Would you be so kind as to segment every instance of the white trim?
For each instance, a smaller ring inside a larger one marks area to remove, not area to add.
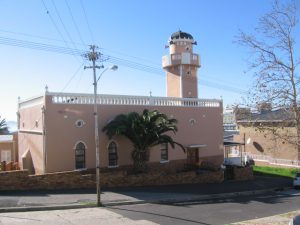
[[[183,68],[181,67],[184,65],[180,64],[180,98],[183,98],[182,82],[183,77],[182,76],[182,72]]]
[[[27,133],[34,134],[38,134],[42,135],[43,133],[43,131],[32,130],[22,129],[18,131],[21,133]]]
[[[120,165],[116,165],[112,166],[108,166],[106,167],[110,169],[113,168],[118,168],[119,166]]]
[[[33,97],[22,101],[21,100],[18,104],[20,110],[21,109],[32,107],[38,105],[43,105],[44,101],[44,95],[40,96]]]
[[[196,148],[207,147],[207,145],[205,144],[193,144],[186,147],[189,148]]]
[[[12,150],[10,149],[1,149],[1,163],[2,161],[11,162],[13,157],[12,156]]]
[[[0,143],[3,142],[13,142],[14,140],[13,135],[0,135]]]
[[[85,168],[73,169],[76,171],[86,171],[87,170],[86,166]]]
[[[83,141],[80,140],[76,142],[73,148],[75,150],[77,145],[81,142],[82,143],[84,144],[85,148],[86,151],[88,149],[87,144]]]
[[[31,154],[31,153],[30,149],[27,149],[21,156],[22,160],[24,157],[25,159],[28,153]]]
[[[140,96],[118,95],[98,95],[96,104],[101,105],[141,105],[145,106],[151,104],[157,106],[171,106],[184,107],[215,108],[222,107],[222,100],[214,99],[208,99],[188,98],[168,97]],[[90,94],[66,93],[51,93],[52,97],[52,104],[71,104],[76,105],[87,104],[91,105],[94,104],[94,96]],[[182,90],[180,90],[181,95],[182,94]]]
[[[110,144],[113,142],[115,143],[116,147],[117,162],[117,164],[119,160],[118,159],[118,154],[119,156],[118,152],[119,146],[117,142],[118,141],[116,141],[113,139],[109,140],[109,141],[106,148],[108,160],[108,166],[106,167],[111,168],[115,168],[119,167],[118,163],[117,165],[109,165],[109,153],[108,149]]]
[[[160,163],[165,163],[169,161],[169,143],[161,143],[160,146]],[[167,150],[167,159],[162,159],[162,152],[163,150]]]
[[[82,128],[86,123],[83,119],[77,119],[75,122],[75,126],[78,128]],[[78,122],[82,122],[82,125],[80,126],[77,125]]]
[[[0,143],[14,143],[16,141],[10,140],[6,141],[0,141]]]
[[[118,142],[114,139],[110,139],[106,146],[106,150],[108,151],[108,148],[111,142],[115,142],[115,143],[118,149],[119,147],[119,146]]]
[[[284,122],[289,121],[291,120],[275,120],[269,119],[271,120],[238,120],[237,123],[250,123],[265,122],[281,122],[286,121]]]
[[[194,43],[194,40],[192,39],[185,38],[181,38],[175,39],[174,37],[172,40],[170,36],[169,41],[172,41],[175,45],[175,42],[181,42],[179,41],[183,42],[187,42]]]
[[[161,160],[160,162],[161,164],[168,163],[169,163],[169,160]]]

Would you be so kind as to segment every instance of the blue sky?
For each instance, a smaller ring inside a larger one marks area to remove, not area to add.
[[[88,44],[95,44],[99,46],[102,53],[118,58],[157,68],[155,73],[150,73],[143,70],[136,70],[120,64],[118,71],[107,71],[100,80],[98,92],[108,94],[149,95],[150,90],[154,96],[166,96],[166,81],[164,72],[161,68],[161,59],[163,55],[168,54],[168,50],[164,47],[172,33],[181,30],[192,34],[198,44],[193,51],[201,55],[202,65],[198,73],[199,81],[199,98],[223,98],[224,105],[239,102],[242,94],[238,91],[246,91],[250,88],[252,80],[251,74],[243,73],[248,68],[245,60],[248,56],[247,50],[233,43],[234,37],[240,28],[247,32],[252,32],[260,17],[270,9],[272,0],[189,0],[185,1],[157,0],[129,0],[125,1],[117,0],[102,1],[90,0],[0,0],[0,38],[8,38],[8,43],[0,39],[0,75],[1,79],[0,100],[1,109],[0,115],[8,120],[16,120],[17,102],[18,95],[24,99],[44,93],[45,84],[49,86],[49,91],[56,92],[83,92],[92,93],[92,70],[83,70],[83,65],[90,65],[86,60],[82,66],[83,57],[57,53],[50,51],[40,51],[29,48],[15,47],[10,46],[12,39],[27,41],[57,46],[88,50]],[[105,62],[104,66],[110,66],[111,62]]]

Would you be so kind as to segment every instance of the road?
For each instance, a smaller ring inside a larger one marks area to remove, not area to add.
[[[155,204],[131,205],[127,206],[116,206],[107,208],[116,213],[133,220],[146,220],[161,224],[169,225],[170,224],[198,224],[209,225],[228,224],[236,222],[280,214],[300,209],[300,191],[290,190],[277,195],[241,197],[238,197],[230,199],[207,202],[182,203],[161,205]]]
[[[242,197],[237,197],[230,199],[224,199],[201,202],[187,202],[168,204],[144,204],[98,208],[91,208],[63,210],[28,212],[8,213],[0,213],[0,225],[16,225],[20,224],[25,225],[42,225],[63,224],[80,225],[84,224],[95,225],[103,224],[138,225],[166,224],[192,224],[213,225],[226,224],[284,213],[300,209],[300,191],[291,190],[275,195],[254,196]]]

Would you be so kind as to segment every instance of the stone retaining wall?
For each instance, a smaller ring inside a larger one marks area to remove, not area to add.
[[[0,172],[0,190],[45,190],[66,189],[95,188],[95,174],[88,173],[85,171],[75,171],[52,173],[40,175],[30,175],[26,169],[21,171],[10,171]],[[194,171],[170,174],[158,173],[158,172],[136,175],[127,175],[127,171],[116,171],[114,172],[105,172],[101,173],[101,187],[114,187],[137,186],[162,185],[172,184],[195,183],[221,183],[224,179],[223,171],[209,172],[203,173],[198,175]]]
[[[253,171],[253,167],[251,166],[247,166],[249,167],[234,167],[233,170],[233,179],[236,180],[250,180],[254,179]]]

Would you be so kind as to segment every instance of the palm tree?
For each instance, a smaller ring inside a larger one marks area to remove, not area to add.
[[[8,132],[8,128],[6,122],[6,120],[4,119],[1,120],[1,115],[0,117],[0,134],[3,134]]]
[[[185,151],[185,149],[181,144],[176,142],[168,135],[166,133],[171,131],[175,134],[177,131],[177,119],[170,119],[164,114],[156,110],[152,111],[145,109],[141,115],[135,112],[132,112],[128,114],[121,114],[117,116],[104,127],[102,131],[106,132],[106,133],[110,140],[114,135],[122,135],[129,139],[132,142],[133,146],[132,154],[131,155],[134,162],[134,168],[135,172],[145,172],[147,168],[146,163],[149,159],[149,151],[151,147],[161,144],[166,143],[170,144],[173,149],[176,145],[180,146],[183,151]]]

